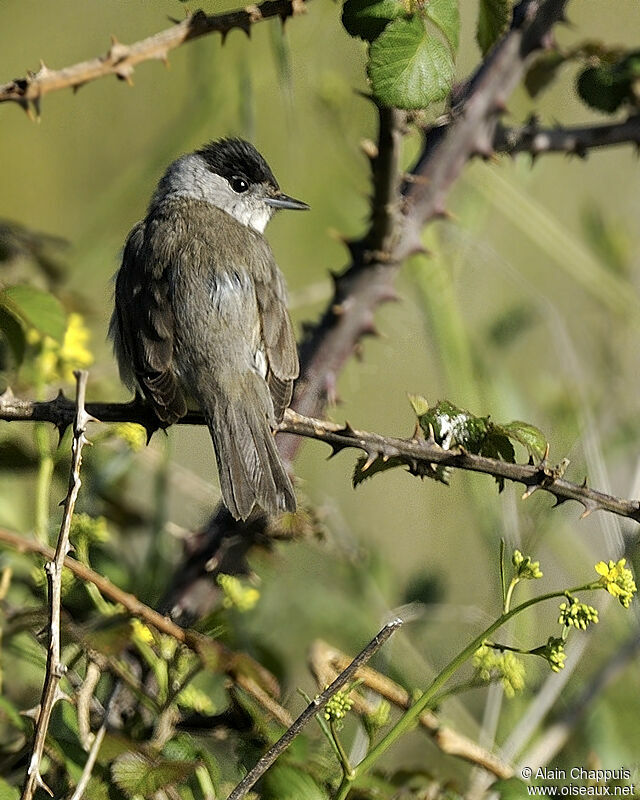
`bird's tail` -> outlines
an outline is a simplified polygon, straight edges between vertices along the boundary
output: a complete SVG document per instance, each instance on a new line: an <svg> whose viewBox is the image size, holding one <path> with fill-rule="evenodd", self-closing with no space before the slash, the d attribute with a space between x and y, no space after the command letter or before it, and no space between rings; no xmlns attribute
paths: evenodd
<svg viewBox="0 0 640 800"><path fill-rule="evenodd" d="M249 372L244 375L241 390L232 397L221 397L219 392L212 393L215 398L214 404L203 403L204 412L214 445L223 499L231 514L237 519L247 519L255 503L269 514L296 510L296 499L292 485L278 452L270 423L273 418L273 408L268 389L263 379L255 373Z"/></svg>

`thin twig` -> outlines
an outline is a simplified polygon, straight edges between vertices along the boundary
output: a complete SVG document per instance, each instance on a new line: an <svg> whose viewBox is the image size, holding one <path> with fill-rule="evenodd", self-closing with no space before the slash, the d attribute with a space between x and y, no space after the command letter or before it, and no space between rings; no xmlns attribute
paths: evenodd
<svg viewBox="0 0 640 800"><path fill-rule="evenodd" d="M112 690L104 710L102 723L96 732L80 777L73 793L69 800L82 800L90 779L103 740L107 730L110 711L114 704L120 691L122 684L117 682Z"/></svg>
<svg viewBox="0 0 640 800"><path fill-rule="evenodd" d="M49 591L49 640L45 679L26 779L22 794L22 800L31 800L37 788L42 788L52 796L52 791L45 783L40 773L40 766L51 715L54 705L61 696L59 684L66 669L61 662L60 621L62 574L65 558L70 549L69 536L74 508L81 485L80 473L83 446L87 441L85 434L87 425L93 418L85 411L85 397L88 375L87 371L76 371L75 375L77 384L76 397L76 410L72 448L72 457L68 491L64 503L64 510L54 558L45 565Z"/></svg>
<svg viewBox="0 0 640 800"><path fill-rule="evenodd" d="M473 741L442 724L439 718L430 709L420 714L419 723L429 734L437 747L444 753L455 756L484 769L501 779L507 779L513 776L514 772L513 768L498 757ZM325 685L350 662L348 657L339 650L321 641L315 641L311 647L309 661L311 669L319 685ZM361 666L353 676L363 685L395 705L406 710L411 706L413 701L409 693L401 686L386 676L367 666ZM358 691L354 690L351 694L355 711L362 714L371 713L373 708Z"/></svg>
<svg viewBox="0 0 640 800"><path fill-rule="evenodd" d="M393 633L399 629L403 620L397 619L384 626L362 651L358 654L344 671L319 695L312 701L283 735L265 754L254 767L236 787L229 796L227 800L241 800L300 732L305 725L319 712L323 709L332 697L344 686L349 682L360 667L368 662L373 655L377 652Z"/></svg>
<svg viewBox="0 0 640 800"><path fill-rule="evenodd" d="M283 22L289 17L301 12L304 7L305 0L264 0L264 2L231 12L209 15L199 11L169 28L130 45L121 44L114 36L107 54L57 70L49 69L41 60L39 70L0 86L0 103L14 101L29 112L31 104L39 115L40 99L47 93L68 88L76 90L87 83L112 74L129 84L136 65L144 61L157 60L167 63L169 52L189 41L216 32L222 33L223 40L233 28L241 29L249 36L251 25L270 18L279 17Z"/></svg>
<svg viewBox="0 0 640 800"><path fill-rule="evenodd" d="M444 449L432 439L403 439L355 429L350 426L304 416L288 409L278 429L281 433L292 434L325 442L332 447L334 454L345 448L362 449L368 455L369 469L379 459L385 462L392 458L417 473L419 465L439 464L458 469L486 474L498 478L524 484L527 488L523 500L539 489L554 496L558 504L574 499L584 507L583 517L599 509L640 522L640 503L591 489L585 482L578 484L563 479L565 465L558 467L549 465L545 459L537 465L512 463L469 453L462 448ZM19 421L50 421L62 430L66 427L73 407L72 403L62 395L49 402L36 402L15 398L8 389L0 398L0 419ZM152 414L146 406L135 401L131 403L95 403L86 405L89 412L102 421L129 421L153 427ZM191 412L177 424L205 424L201 414Z"/></svg>

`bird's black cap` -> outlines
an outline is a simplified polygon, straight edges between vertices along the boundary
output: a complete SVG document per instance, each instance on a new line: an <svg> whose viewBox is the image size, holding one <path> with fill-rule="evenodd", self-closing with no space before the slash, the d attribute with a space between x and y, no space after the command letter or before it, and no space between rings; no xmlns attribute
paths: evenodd
<svg viewBox="0 0 640 800"><path fill-rule="evenodd" d="M250 183L268 183L276 189L280 189L278 183L269 166L265 160L252 144L239 138L224 138L207 144L196 152L205 160L209 170L220 175L228 180L235 176L244 177Z"/></svg>

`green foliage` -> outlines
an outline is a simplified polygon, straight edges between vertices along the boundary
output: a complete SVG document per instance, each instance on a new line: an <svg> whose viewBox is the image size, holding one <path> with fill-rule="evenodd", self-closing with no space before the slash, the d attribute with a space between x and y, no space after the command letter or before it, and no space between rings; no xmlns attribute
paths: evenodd
<svg viewBox="0 0 640 800"><path fill-rule="evenodd" d="M342 17L342 22L346 30L351 36L358 37L370 42L376 39L383 31L389 22L397 18L404 18L406 14L405 4L399 0L346 0L343 6Z"/></svg>
<svg viewBox="0 0 640 800"><path fill-rule="evenodd" d="M476 34L476 38L483 55L488 52L507 29L511 19L513 0L480 0L479 15Z"/></svg>
<svg viewBox="0 0 640 800"><path fill-rule="evenodd" d="M597 65L588 67L579 74L577 82L578 94L587 105L608 114L614 113L624 104L638 106L640 98L638 92L638 85L640 81L640 51L633 51L613 63L604 62Z"/></svg>
<svg viewBox="0 0 640 800"><path fill-rule="evenodd" d="M113 761L111 770L113 779L116 785L130 798L138 797L151 798L162 789L183 782L193 774L197 765L194 761L171 760L160 758L149 758L139 753L125 753Z"/></svg>
<svg viewBox="0 0 640 800"><path fill-rule="evenodd" d="M346 0L343 7L342 21L348 32L369 42L369 56L367 70L374 96L383 105L409 109L424 108L446 97L452 85L454 70L453 56L458 47L460 22L457 0L436 0L427 4L412 2L403 3L392 0Z"/></svg>
<svg viewBox="0 0 640 800"><path fill-rule="evenodd" d="M294 766L283 764L278 764L267 772L261 783L261 797L265 800L328 800L328 794L314 780L309 774Z"/></svg>
<svg viewBox="0 0 640 800"><path fill-rule="evenodd" d="M35 329L43 335L48 336L59 342L61 341L64 335L66 326L66 315L60 301L50 293L32 286L24 285L17 285L3 289L0 293L0 308L11 314L24 325Z"/></svg>
<svg viewBox="0 0 640 800"><path fill-rule="evenodd" d="M383 105L411 109L423 108L447 96L453 79L453 62L449 48L426 30L423 19L418 15L405 19L397 19L390 23L370 46L368 73L375 96Z"/></svg>

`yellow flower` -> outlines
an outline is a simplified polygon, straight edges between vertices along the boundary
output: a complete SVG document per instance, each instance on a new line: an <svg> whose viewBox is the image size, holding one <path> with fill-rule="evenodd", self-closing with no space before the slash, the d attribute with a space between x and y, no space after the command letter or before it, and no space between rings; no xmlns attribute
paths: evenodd
<svg viewBox="0 0 640 800"><path fill-rule="evenodd" d="M139 640L141 643L152 644L155 640L152 632L149 627L140 620L136 618L131 620L131 627L134 638Z"/></svg>
<svg viewBox="0 0 640 800"><path fill-rule="evenodd" d="M82 315L75 313L70 313L68 319L67 327L59 355L63 377L68 380L73 380L73 370L85 368L93 364L93 356L87 346L90 336L89 330L85 325Z"/></svg>
<svg viewBox="0 0 640 800"><path fill-rule="evenodd" d="M132 451L137 452L141 450L146 446L147 440L147 433L144 427L136 423L119 423L113 426L112 431L115 435L126 443Z"/></svg>
<svg viewBox="0 0 640 800"><path fill-rule="evenodd" d="M254 588L245 586L237 577L222 573L217 576L217 582L224 594L223 605L226 608L235 608L242 613L246 612L254 608L258 601L260 596L259 591Z"/></svg>
<svg viewBox="0 0 640 800"><path fill-rule="evenodd" d="M610 560L608 564L602 561L595 565L595 570L601 577L599 582L612 596L616 597L625 608L629 607L632 598L637 590L633 575L629 569L625 567L626 559L622 558L617 563Z"/></svg>

